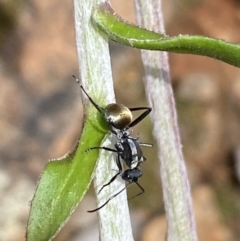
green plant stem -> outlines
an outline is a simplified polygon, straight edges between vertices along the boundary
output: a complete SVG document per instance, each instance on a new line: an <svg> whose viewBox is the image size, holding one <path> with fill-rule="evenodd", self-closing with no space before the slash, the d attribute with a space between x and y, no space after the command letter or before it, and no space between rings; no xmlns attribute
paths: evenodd
<svg viewBox="0 0 240 241"><path fill-rule="evenodd" d="M122 19L106 4L103 4L94 10L93 16L93 20L98 27L100 29L112 40L121 44L132 47L141 49L167 51L176 53L200 55L209 57L220 60L227 63L235 66L240 68L240 45L238 44L230 43L223 40L201 36L193 35L182 35L171 37L164 35L165 34L155 32L130 24Z"/></svg>

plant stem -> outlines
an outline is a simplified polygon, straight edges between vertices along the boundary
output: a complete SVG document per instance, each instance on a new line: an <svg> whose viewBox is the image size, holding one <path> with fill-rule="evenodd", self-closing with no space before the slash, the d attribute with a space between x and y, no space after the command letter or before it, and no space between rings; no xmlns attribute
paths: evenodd
<svg viewBox="0 0 240 241"><path fill-rule="evenodd" d="M167 53L163 52L141 50L142 59L145 71L145 77L144 82L146 86L146 91L148 100L153 109L151 116L153 123L153 134L157 142L159 152L158 155L161 167L161 174L165 206L168 223L168 231L167 233L169 241L197 241L190 190L186 169L183 158L177 122L177 118L172 88L170 78ZM145 28L158 32L164 33L163 19L161 9L161 4L159 0L135 0L138 25Z"/></svg>
<svg viewBox="0 0 240 241"><path fill-rule="evenodd" d="M102 35L91 23L91 16L93 8L104 1L98 0L74 0L76 38L79 67L81 74L81 80L83 85L86 90L94 99L98 104L102 106L115 101L114 96L112 77L107 36ZM127 201L126 192L124 191L98 212L100 232L100 240L104 241L133 240ZM99 195L97 193L101 186L108 182L115 173L113 170L116 169L116 164L113 156L111 153L104 151L100 156L95 175L95 187L97 199L97 205L99 206L118 190L124 187L124 181L115 180L110 186L105 188ZM90 104L87 113L90 115L96 114L96 110ZM101 145L108 146L114 141L109 138Z"/></svg>
<svg viewBox="0 0 240 241"><path fill-rule="evenodd" d="M110 39L121 44L141 49L154 50L167 51L177 53L198 55L211 57L212 58L217 59L237 67L240 67L240 44L231 43L223 40L197 35L180 35L171 37L160 33L155 32L136 26L125 21L115 13L113 11L108 4L102 4L95 10L93 17L94 21L98 27L100 29L107 34Z"/></svg>

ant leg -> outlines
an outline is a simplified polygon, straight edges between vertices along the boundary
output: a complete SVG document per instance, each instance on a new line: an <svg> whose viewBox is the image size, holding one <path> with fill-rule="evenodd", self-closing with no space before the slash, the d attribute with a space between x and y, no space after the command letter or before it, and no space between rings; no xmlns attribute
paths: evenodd
<svg viewBox="0 0 240 241"><path fill-rule="evenodd" d="M139 107L135 108L129 108L130 111L147 110L142 113L142 114L129 124L128 128L132 128L133 127L143 120L152 110L152 108L148 107Z"/></svg>
<svg viewBox="0 0 240 241"><path fill-rule="evenodd" d="M80 87L87 96L89 100L99 112L103 115L104 115L103 110L104 112L104 109L94 102L94 101L88 94L80 83L80 81L74 76L76 75L72 75L73 77L76 81L76 82L80 84Z"/></svg>
<svg viewBox="0 0 240 241"><path fill-rule="evenodd" d="M104 188L112 183L117 177L119 175L122 173L122 166L120 160L120 155L118 155L116 160L116 164L117 164L119 170L118 171L116 175L114 175L108 183L104 184L98 192L98 195L103 189Z"/></svg>
<svg viewBox="0 0 240 241"><path fill-rule="evenodd" d="M141 143L140 141L139 145L142 146L149 147L153 147L153 144L147 143Z"/></svg>
<svg viewBox="0 0 240 241"><path fill-rule="evenodd" d="M96 209L87 211L87 212L92 213L90 212L95 212L99 210L104 207L104 206L108 204L109 201L113 199L113 198L117 196L123 191L131 184L133 183L128 183L127 186L126 186L118 192L109 198L104 204L97 208ZM118 175L122 172L122 166L120 161L120 157L118 154L117 158L116 163L117 161L117 165L119 169L118 173L114 176L113 176L109 182L102 187L98 193L106 186L108 185L115 180Z"/></svg>
<svg viewBox="0 0 240 241"><path fill-rule="evenodd" d="M76 75L72 75L73 77L76 81L76 82L80 84L80 87L87 96L89 100L99 112L100 113L104 116L104 108L100 107L88 94L80 83L80 81L74 76ZM113 128L110 123L109 126L110 132L116 135L117 135L117 133Z"/></svg>
<svg viewBox="0 0 240 241"><path fill-rule="evenodd" d="M120 160L120 156L119 153L116 159L116 163L120 173L122 173L123 170L122 165Z"/></svg>
<svg viewBox="0 0 240 241"><path fill-rule="evenodd" d="M118 152L117 150L106 147L92 147L85 150L85 152L87 152L94 149L103 149L107 151L115 152L119 153Z"/></svg>
<svg viewBox="0 0 240 241"><path fill-rule="evenodd" d="M115 197L117 196L123 191L131 184L133 183L128 183L126 187L125 187L115 194L108 199L104 204L97 208L95 208L97 209L86 211L90 213L95 212L99 210L109 203L109 201L110 201Z"/></svg>
<svg viewBox="0 0 240 241"><path fill-rule="evenodd" d="M140 193L139 193L136 195L128 199L129 200L141 195L141 193L142 195L145 191L141 185L137 182L135 182L141 190Z"/></svg>
<svg viewBox="0 0 240 241"><path fill-rule="evenodd" d="M104 109L101 107L91 98L83 87L84 86L80 85L81 88L85 94L88 98L89 100L98 111L103 115L105 114L103 113ZM79 84L79 80L75 78L74 74L73 76L76 80Z"/></svg>
<svg viewBox="0 0 240 241"><path fill-rule="evenodd" d="M98 195L103 189L104 188L109 185L116 179L118 175L120 175L121 172L120 171L115 175L114 175L108 183L104 184L98 192Z"/></svg>
<svg viewBox="0 0 240 241"><path fill-rule="evenodd" d="M96 105L96 101L95 103L92 98L89 96L81 84L80 86L81 88L87 96L89 100L99 112L103 115L104 115L104 109L97 104Z"/></svg>
<svg viewBox="0 0 240 241"><path fill-rule="evenodd" d="M116 135L117 137L118 135L118 134L113 128L111 124L112 123L108 123L109 128L110 132Z"/></svg>

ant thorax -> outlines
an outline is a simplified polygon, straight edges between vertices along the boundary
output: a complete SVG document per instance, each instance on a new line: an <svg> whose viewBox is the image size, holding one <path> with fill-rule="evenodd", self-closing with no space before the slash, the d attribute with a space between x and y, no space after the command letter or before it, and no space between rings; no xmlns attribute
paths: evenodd
<svg viewBox="0 0 240 241"><path fill-rule="evenodd" d="M121 131L122 135L118 135L118 137L119 141L115 144L115 147L119 154L121 158L126 164L130 169L133 169L140 166L145 159L143 156L142 149L141 151L140 145L139 138L135 138L131 137L129 132L127 131Z"/></svg>

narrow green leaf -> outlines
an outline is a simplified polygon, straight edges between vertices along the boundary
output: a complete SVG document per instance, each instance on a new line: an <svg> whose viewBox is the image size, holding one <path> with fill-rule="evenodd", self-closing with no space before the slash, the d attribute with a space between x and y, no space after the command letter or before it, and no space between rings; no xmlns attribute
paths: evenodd
<svg viewBox="0 0 240 241"><path fill-rule="evenodd" d="M98 6L93 13L92 18L97 27L102 31L112 40L121 44L141 49L166 51L185 54L190 54L206 56L214 58L235 66L240 68L240 45L238 44L230 43L223 40L201 36L195 35L182 35L171 37L158 33L144 29L129 23L120 18L111 8L107 3L105 3Z"/></svg>
<svg viewBox="0 0 240 241"><path fill-rule="evenodd" d="M92 146L100 146L100 144L107 132L103 123L103 119L101 116L101 122L97 117L97 111L91 106L92 112L88 116L81 134L80 140L76 148L70 153L59 159L52 160L47 164L38 184L36 192L32 202L27 231L27 241L44 241L51 240L65 223L88 189L93 177L93 173L95 168L98 155L98 151L93 151L85 152L86 149Z"/></svg>

